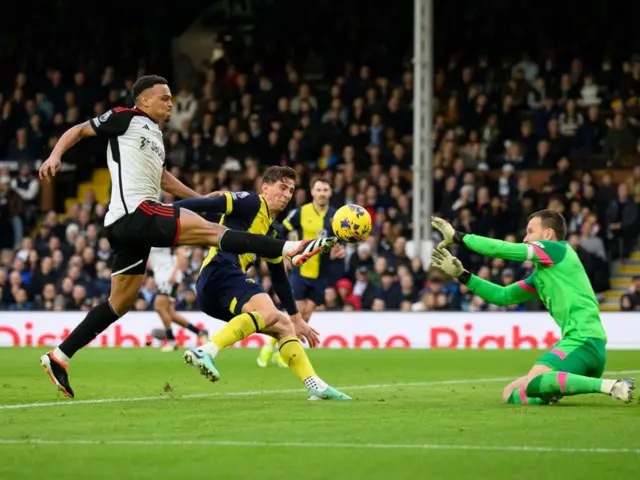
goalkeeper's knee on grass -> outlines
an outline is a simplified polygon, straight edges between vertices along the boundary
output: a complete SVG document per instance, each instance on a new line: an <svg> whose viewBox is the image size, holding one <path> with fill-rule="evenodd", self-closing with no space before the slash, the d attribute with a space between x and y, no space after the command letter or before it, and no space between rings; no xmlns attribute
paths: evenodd
<svg viewBox="0 0 640 480"><path fill-rule="evenodd" d="M509 404L522 405L546 405L552 402L550 398L545 398L531 397L527 396L525 388L516 388L504 399L505 403Z"/></svg>
<svg viewBox="0 0 640 480"><path fill-rule="evenodd" d="M599 393L610 394L611 388L616 381L611 380L609 381L598 378L589 377L565 372L548 372L537 376L530 381L526 388L526 394L530 397L541 397L559 395L566 396L595 393Z"/></svg>

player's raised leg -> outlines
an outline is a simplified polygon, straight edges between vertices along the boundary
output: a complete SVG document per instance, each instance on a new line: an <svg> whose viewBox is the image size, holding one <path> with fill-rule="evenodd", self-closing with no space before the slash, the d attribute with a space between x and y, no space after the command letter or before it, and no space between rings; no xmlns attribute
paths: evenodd
<svg viewBox="0 0 640 480"><path fill-rule="evenodd" d="M134 261L132 257L124 257L116 255L115 268L121 266L120 271L116 270L112 275L111 284L111 292L107 301L93 308L81 322L57 348L41 357L41 364L53 382L64 395L70 398L75 396L69 382L67 368L70 360L78 350L83 348L122 316L128 312L133 305L144 280L144 271L148 249L139 252L141 258Z"/></svg>
<svg viewBox="0 0 640 480"><path fill-rule="evenodd" d="M337 241L336 237L298 241L287 241L263 235L254 234L244 231L231 230L219 224L210 222L191 211L181 207L180 214L179 230L176 245L216 246L222 251L234 254L252 253L267 258L276 258L282 256L289 258L294 265L301 265L315 255L329 250Z"/></svg>

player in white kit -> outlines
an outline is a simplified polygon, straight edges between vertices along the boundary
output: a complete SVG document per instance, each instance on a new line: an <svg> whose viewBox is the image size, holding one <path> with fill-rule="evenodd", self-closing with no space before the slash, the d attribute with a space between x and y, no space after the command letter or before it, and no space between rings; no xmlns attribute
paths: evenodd
<svg viewBox="0 0 640 480"><path fill-rule="evenodd" d="M115 253L110 295L108 300L92 309L58 347L41 357L41 364L52 381L65 396L72 398L74 394L69 382L67 368L70 360L78 350L83 348L130 310L136 299L144 279L150 247L169 247L181 245L213 246L232 254L252 253L265 258L286 257L299 266L315 255L327 251L337 242L336 238L313 239L295 242L287 241L243 231L233 231L219 224L211 223L189 210L157 201L163 190L177 198L192 198L201 196L170 173L165 167L165 154L161 124L169 120L173 106L171 92L166 79L152 74L138 78L132 89L135 107L116 107L91 120L71 127L60 137L49 157L40 167L40 178L47 181L60 170L63 155L81 139L98 136L107 143L107 161L112 185L110 202L104 225L106 234ZM304 337L312 334L308 325L298 321L293 327Z"/></svg>
<svg viewBox="0 0 640 480"><path fill-rule="evenodd" d="M161 351L166 352L176 351L178 347L172 328L172 322L189 330L197 335L201 344L208 341L208 330L200 329L192 324L182 315L175 310L176 291L183 278L184 261L186 257L183 247L176 248L173 252L171 248L152 247L150 252L149 263L153 273L153 277L156 284L156 295L154 301L154 309L160 317L165 329L164 339L168 342L162 347Z"/></svg>

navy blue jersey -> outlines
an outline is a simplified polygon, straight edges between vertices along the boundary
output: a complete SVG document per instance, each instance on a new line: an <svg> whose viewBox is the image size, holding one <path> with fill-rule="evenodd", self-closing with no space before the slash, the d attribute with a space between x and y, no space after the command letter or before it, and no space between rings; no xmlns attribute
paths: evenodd
<svg viewBox="0 0 640 480"><path fill-rule="evenodd" d="M248 192L228 192L223 195L227 199L224 211L219 223L233 230L246 231L250 233L277 236L277 232L273 225L274 217L269 210L266 202L262 196ZM249 253L239 255L221 251L216 247L211 247L202 265L201 271L205 267L215 258L222 258L238 264L243 272L247 271L250 266L256 261L256 255ZM282 256L275 259L262 259L269 263L282 263Z"/></svg>
<svg viewBox="0 0 640 480"><path fill-rule="evenodd" d="M257 261L256 255L250 253L235 254L221 250L217 247L211 247L202 265L197 283L198 302L205 313L222 320L228 320L241 313L245 304L254 296L264 292L261 286L245 274L248 268ZM279 236L273 225L274 218L264 198L260 195L248 192L228 192L221 196L180 200L174 205L197 212L210 214L222 214L219 223L230 229L260 235ZM275 291L290 316L298 313L291 286L285 270L282 257L271 259L261 258L268 263Z"/></svg>

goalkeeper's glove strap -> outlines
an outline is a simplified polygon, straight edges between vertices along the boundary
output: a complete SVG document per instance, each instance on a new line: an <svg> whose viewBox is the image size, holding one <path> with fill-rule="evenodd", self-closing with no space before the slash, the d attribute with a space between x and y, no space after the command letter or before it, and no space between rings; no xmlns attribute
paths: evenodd
<svg viewBox="0 0 640 480"><path fill-rule="evenodd" d="M466 234L462 232L458 231L456 231L453 238L455 243L457 244L461 244L463 243L463 239Z"/></svg>
<svg viewBox="0 0 640 480"><path fill-rule="evenodd" d="M464 270L462 274L458 277L458 281L461 283L466 285L470 280L471 278L471 273L466 270Z"/></svg>

